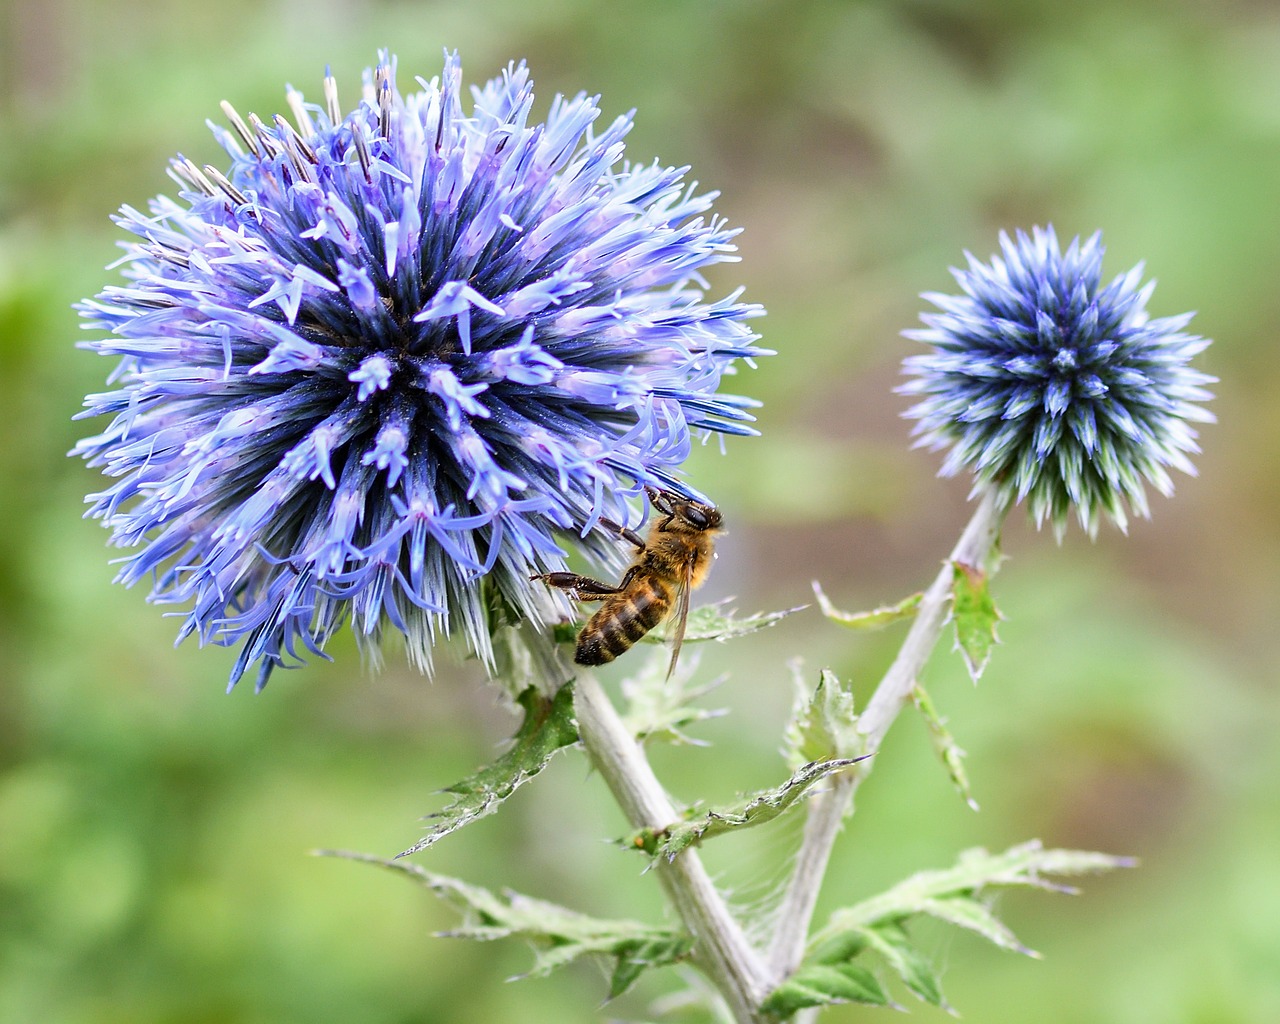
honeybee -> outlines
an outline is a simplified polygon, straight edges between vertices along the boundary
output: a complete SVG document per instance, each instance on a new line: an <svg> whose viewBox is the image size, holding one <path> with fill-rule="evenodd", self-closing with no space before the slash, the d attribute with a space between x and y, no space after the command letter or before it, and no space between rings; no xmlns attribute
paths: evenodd
<svg viewBox="0 0 1280 1024"><path fill-rule="evenodd" d="M722 528L723 516L715 506L690 500L672 491L646 487L651 505L660 516L650 527L647 539L607 519L600 522L637 548L636 556L616 587L576 573L553 572L530 577L567 592L574 600L603 602L578 635L574 661L589 666L607 664L623 653L674 612L675 620L668 678L676 665L684 637L692 590L704 583L714 557L713 536Z"/></svg>

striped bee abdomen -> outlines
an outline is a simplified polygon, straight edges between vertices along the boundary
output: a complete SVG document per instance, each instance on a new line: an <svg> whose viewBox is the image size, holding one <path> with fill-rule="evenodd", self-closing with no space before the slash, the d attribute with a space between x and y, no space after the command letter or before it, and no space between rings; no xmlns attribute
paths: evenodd
<svg viewBox="0 0 1280 1024"><path fill-rule="evenodd" d="M574 660L579 664L591 666L606 664L627 651L640 639L662 621L672 606L674 595L671 589L648 580L649 585L631 587L606 599L603 605L592 617L579 635Z"/></svg>

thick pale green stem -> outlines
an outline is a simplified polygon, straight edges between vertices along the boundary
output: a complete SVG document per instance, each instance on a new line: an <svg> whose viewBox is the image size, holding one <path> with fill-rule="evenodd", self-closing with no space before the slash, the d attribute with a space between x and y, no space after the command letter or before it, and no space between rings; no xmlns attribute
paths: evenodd
<svg viewBox="0 0 1280 1024"><path fill-rule="evenodd" d="M875 751L912 693L919 676L940 637L950 609L954 562L984 568L996 543L1008 504L993 492L987 490L952 553L921 600L904 644L856 723L864 751ZM785 979L801 962L810 925L834 842L852 805L857 787L873 768L876 758L870 758L834 779L827 790L810 801L807 822L791 880L778 913L777 926L769 955L769 968L775 985Z"/></svg>
<svg viewBox="0 0 1280 1024"><path fill-rule="evenodd" d="M771 987L764 959L747 940L694 850L687 850L671 861L661 860L657 867L657 876L678 916L695 939L694 955L701 968L723 996L738 1024L764 1024L769 1019L757 1009ZM678 820L676 810L653 772L641 746L624 724L592 673L583 670L575 683L575 708L580 735L590 757L632 825L637 828L662 828Z"/></svg>

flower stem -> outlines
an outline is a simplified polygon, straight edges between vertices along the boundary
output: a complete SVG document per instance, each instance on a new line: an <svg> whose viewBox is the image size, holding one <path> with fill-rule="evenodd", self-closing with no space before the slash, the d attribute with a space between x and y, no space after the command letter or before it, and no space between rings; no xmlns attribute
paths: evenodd
<svg viewBox="0 0 1280 1024"><path fill-rule="evenodd" d="M951 554L920 601L912 625L895 660L878 685L856 726L863 751L875 751L912 693L919 676L940 637L949 612L955 563L985 568L996 543L1008 503L991 488L983 493L977 508ZM858 786L871 771L875 761L873 757L835 778L828 789L811 800L802 841L789 887L780 906L775 934L769 953L769 967L776 985L794 971L802 961L808 932L834 842L851 807Z"/></svg>
<svg viewBox="0 0 1280 1024"><path fill-rule="evenodd" d="M771 987L762 956L750 945L694 850L689 849L673 860L659 859L656 873L674 909L695 940L694 958L725 999L737 1024L763 1024L768 1019L758 1008ZM637 828L663 828L679 818L668 796L654 774L642 748L620 717L592 672L580 671L576 680L575 707L580 736L595 767L599 771L631 824Z"/></svg>

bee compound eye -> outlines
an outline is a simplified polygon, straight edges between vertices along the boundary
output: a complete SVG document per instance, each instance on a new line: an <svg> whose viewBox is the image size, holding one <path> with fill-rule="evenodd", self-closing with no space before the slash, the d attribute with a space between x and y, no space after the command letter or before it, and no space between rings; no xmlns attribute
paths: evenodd
<svg viewBox="0 0 1280 1024"><path fill-rule="evenodd" d="M693 505L687 505L681 510L683 516L690 524L699 529L706 529L710 523L709 517L699 508Z"/></svg>

